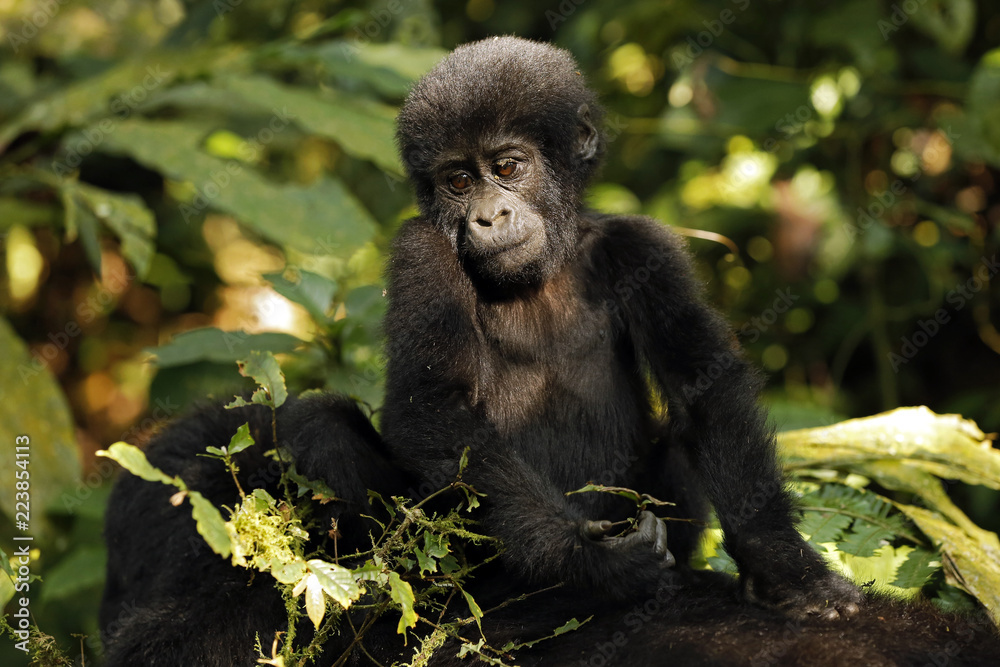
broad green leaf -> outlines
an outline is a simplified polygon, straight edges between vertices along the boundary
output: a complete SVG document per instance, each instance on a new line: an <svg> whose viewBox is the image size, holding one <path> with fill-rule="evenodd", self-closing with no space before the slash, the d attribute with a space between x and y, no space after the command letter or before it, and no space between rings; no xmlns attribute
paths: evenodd
<svg viewBox="0 0 1000 667"><path fill-rule="evenodd" d="M171 178L193 184L197 193L191 202L180 204L180 213L186 221L198 219L207 210L214 209L230 213L274 243L313 253L328 252L331 247L344 254L362 245L373 236L376 226L370 214L339 180L320 180L306 187L277 184L245 165L211 156L199 147L208 134L202 126L176 121L155 121L133 118L123 122L99 147L101 151L129 155L142 164Z"/></svg>
<svg viewBox="0 0 1000 667"><path fill-rule="evenodd" d="M274 109L276 117L287 118L311 133L334 140L349 154L360 159L371 160L381 168L397 174L402 174L394 141L396 110L373 100L333 90L320 91L284 85L264 76L228 77L219 81L220 85L255 104L266 103L268 109Z"/></svg>
<svg viewBox="0 0 1000 667"><path fill-rule="evenodd" d="M317 323L326 323L329 319L328 313L337 289L337 283L323 276L308 271L297 269L289 269L283 272L264 274L264 278L269 281L277 292L292 301L303 306Z"/></svg>
<svg viewBox="0 0 1000 667"><path fill-rule="evenodd" d="M147 481L156 482L177 486L182 490L186 488L177 477L171 477L149 463L143 451L133 445L123 442L118 442L113 444L106 450L97 451L97 455L112 459L131 473Z"/></svg>
<svg viewBox="0 0 1000 667"><path fill-rule="evenodd" d="M146 276L155 253L156 224L153 214L138 195L112 193L102 189L79 182L73 182L64 186L79 205L87 208L95 217L106 225L121 241L121 250L124 257L135 267L138 277L142 278Z"/></svg>
<svg viewBox="0 0 1000 667"><path fill-rule="evenodd" d="M1000 450L993 449L990 442L976 424L957 415L936 415L925 407L898 409L870 417L849 420L832 426L784 432L778 435L778 443L782 454L793 466L801 464L833 468L889 459L901 460L943 478L958 479L970 484L979 484L1000 490Z"/></svg>
<svg viewBox="0 0 1000 667"><path fill-rule="evenodd" d="M409 583L402 580L397 572L390 572L388 579L390 590L390 594L392 601L399 605L401 612L401 617L397 626L397 633L405 635L406 629L415 627L418 617L414 609L415 596Z"/></svg>
<svg viewBox="0 0 1000 667"><path fill-rule="evenodd" d="M270 571L273 577L280 583L289 585L296 584L307 574L307 567L305 562L299 559L289 562L281 562L276 559L271 564Z"/></svg>
<svg viewBox="0 0 1000 667"><path fill-rule="evenodd" d="M275 408L280 407L288 397L283 374L277 361L269 351L252 351L245 359L238 361L240 373L246 377L251 378L267 392L268 397L266 401L259 399L255 391L253 402L267 404Z"/></svg>
<svg viewBox="0 0 1000 667"><path fill-rule="evenodd" d="M292 335L281 333L266 333L252 334L242 331L225 331L215 328L207 327L177 334L167 344L153 348L145 348L145 352L155 355L157 367L162 368L185 365L201 361L222 362L233 362L246 357L252 352L266 350L280 353L293 351L302 341Z"/></svg>
<svg viewBox="0 0 1000 667"><path fill-rule="evenodd" d="M5 319L0 317L0 346L4 361L0 365L0 442L4 443L4 455L0 457L0 507L12 521L15 515L15 475L16 465L15 446L28 446L30 450L21 450L30 455L31 509L30 533L36 535L47 533L49 527L45 512L50 506L56 505L65 489L77 483L80 477L79 453L74 434L74 422L64 395L50 373L44 355L33 356ZM65 346L80 331L67 328L50 333L50 342L46 345Z"/></svg>
<svg viewBox="0 0 1000 667"><path fill-rule="evenodd" d="M243 423L238 429L231 439L227 450L229 455L233 455L256 443L249 432L249 427L248 423Z"/></svg>
<svg viewBox="0 0 1000 667"><path fill-rule="evenodd" d="M196 522L196 530L205 540L214 552L224 557L228 557L232 552L232 547L226 525L218 509L209 501L196 491L188 491L188 498L192 506L192 515Z"/></svg>
<svg viewBox="0 0 1000 667"><path fill-rule="evenodd" d="M346 609L361 596L362 590L357 583L351 570L339 565L316 559L308 561L309 571L326 593L328 595Z"/></svg>
<svg viewBox="0 0 1000 667"><path fill-rule="evenodd" d="M177 78L202 72L239 54L237 49L186 49L177 51L153 50L137 54L95 75L62 87L55 87L52 93L28 106L19 116L0 128L0 149L24 130L56 131L66 126L80 126L101 118L104 125L94 124L98 131L90 135L103 138L112 134L121 120L133 113L135 106L124 94L140 87L148 96L166 88Z"/></svg>
<svg viewBox="0 0 1000 667"><path fill-rule="evenodd" d="M105 579L105 569L107 554L103 548L95 547L78 547L56 565L44 572L44 582L41 588L41 599L46 602L60 600L89 589L100 589Z"/></svg>

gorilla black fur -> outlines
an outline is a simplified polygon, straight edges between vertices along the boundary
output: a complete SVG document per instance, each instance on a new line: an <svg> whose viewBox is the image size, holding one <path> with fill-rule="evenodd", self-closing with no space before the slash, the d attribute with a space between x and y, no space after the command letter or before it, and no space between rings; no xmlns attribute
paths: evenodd
<svg viewBox="0 0 1000 667"><path fill-rule="evenodd" d="M278 411L278 439L305 475L325 481L343 500L320 509L340 521L340 555L367 547L367 488L389 495L426 485L436 489L453 479L463 449L472 446L464 480L486 494L481 514L484 529L506 544L502 564L472 582L482 607L553 583L567 586L486 615L483 628L492 645L542 637L572 616L596 616L588 627L517 653L518 664L645 665L827 664L922 665L937 650L953 665L979 665L1000 646L991 628L968 619L945 618L928 608L869 598L830 570L794 529L792 505L781 484L772 433L756 398L761 381L744 359L723 319L705 304L682 241L650 218L599 215L582 208L581 197L603 154L599 106L567 52L517 38L498 38L460 47L416 85L399 116L399 143L421 213L403 225L394 242L388 271L387 384L381 438L347 399L323 396L289 402ZM110 665L251 665L254 632L271 638L284 622L283 604L264 576L251 577L208 551L195 532L188 509L169 505L170 489L124 475L113 493L108 512L109 577L101 616ZM249 414L259 445L238 454L243 487L274 487L278 475L260 453L272 446L266 413L209 407L171 425L149 445L149 460L221 505L236 502L233 482L219 462L193 456L207 446L225 444ZM740 567L739 582L686 568L709 502L721 520L727 549ZM634 530L616 535L615 526L635 515L634 506L609 494L566 494L590 481L631 487L676 504L658 516L644 512ZM403 654L388 624L367 636L368 652L387 663ZM649 384L668 400L669 420L653 414ZM431 664L460 664L446 645ZM351 637L332 639L325 656L340 654Z"/></svg>

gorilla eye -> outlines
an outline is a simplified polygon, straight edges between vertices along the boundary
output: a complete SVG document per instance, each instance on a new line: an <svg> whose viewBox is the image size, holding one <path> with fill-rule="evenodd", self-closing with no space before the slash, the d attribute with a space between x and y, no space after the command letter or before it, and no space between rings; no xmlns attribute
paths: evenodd
<svg viewBox="0 0 1000 667"><path fill-rule="evenodd" d="M517 171L517 164L516 160L510 159L506 159L497 162L494 167L494 174L503 178L509 178Z"/></svg>
<svg viewBox="0 0 1000 667"><path fill-rule="evenodd" d="M471 176L463 171L449 176L449 185L456 190L464 190L471 186L473 182Z"/></svg>

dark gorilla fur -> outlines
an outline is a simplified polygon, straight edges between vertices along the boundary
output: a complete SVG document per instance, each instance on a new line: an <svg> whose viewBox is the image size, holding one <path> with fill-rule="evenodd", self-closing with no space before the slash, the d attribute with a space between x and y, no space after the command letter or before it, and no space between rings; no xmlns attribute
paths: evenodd
<svg viewBox="0 0 1000 667"><path fill-rule="evenodd" d="M772 433L756 398L761 381L740 353L723 318L705 304L683 244L661 224L645 218L600 215L583 209L581 196L603 153L599 106L566 51L516 38L498 38L460 47L417 84L399 116L399 143L420 207L420 216L405 223L395 239L388 272L387 389L380 437L352 401L330 395L291 400L278 410L278 443L292 455L301 474L325 481L343 500L315 508L321 522L340 521L339 556L368 548L368 491L416 496L449 483L465 446L472 446L464 480L487 494L480 512L483 528L507 545L501 562L478 575L472 589L482 608L555 584L565 585L487 614L482 625L491 646L543 637L572 617L595 617L583 628L517 653L520 665L994 665L1000 644L988 621L942 615L931 607L866 596L830 570L794 529L792 503L781 486ZM195 531L189 508L168 503L172 489L124 474L114 489L107 512L108 579L100 617L109 666L253 665L255 633L267 647L285 620L282 600L265 575L252 575L213 554ZM221 505L238 501L234 485L223 465L194 454L225 443L247 419L258 444L237 455L242 487L277 490L278 468L261 453L273 447L268 412L258 407L229 411L211 405L171 424L147 448L151 462ZM740 580L687 568L709 502L716 510ZM613 525L635 515L631 504L607 494L564 494L589 482L628 486L677 504L658 516L644 512L635 530L617 534ZM365 636L366 651L386 664L407 654L390 619ZM653 414L649 383L668 399L669 420ZM324 660L340 654L353 638L347 629L327 645ZM433 665L466 664L448 644L434 655ZM359 651L349 664L367 664ZM311 548L333 548L318 538Z"/></svg>

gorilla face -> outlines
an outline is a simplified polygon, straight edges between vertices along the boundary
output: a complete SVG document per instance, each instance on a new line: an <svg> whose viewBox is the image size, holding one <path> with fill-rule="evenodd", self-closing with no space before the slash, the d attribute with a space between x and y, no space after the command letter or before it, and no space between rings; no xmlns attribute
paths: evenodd
<svg viewBox="0 0 1000 667"><path fill-rule="evenodd" d="M434 169L434 178L440 210L440 219L452 234L459 257L479 278L495 284L533 282L544 277L551 257L552 235L546 225L547 186L551 178L541 152L530 140L512 136L480 141L464 150L445 153Z"/></svg>

